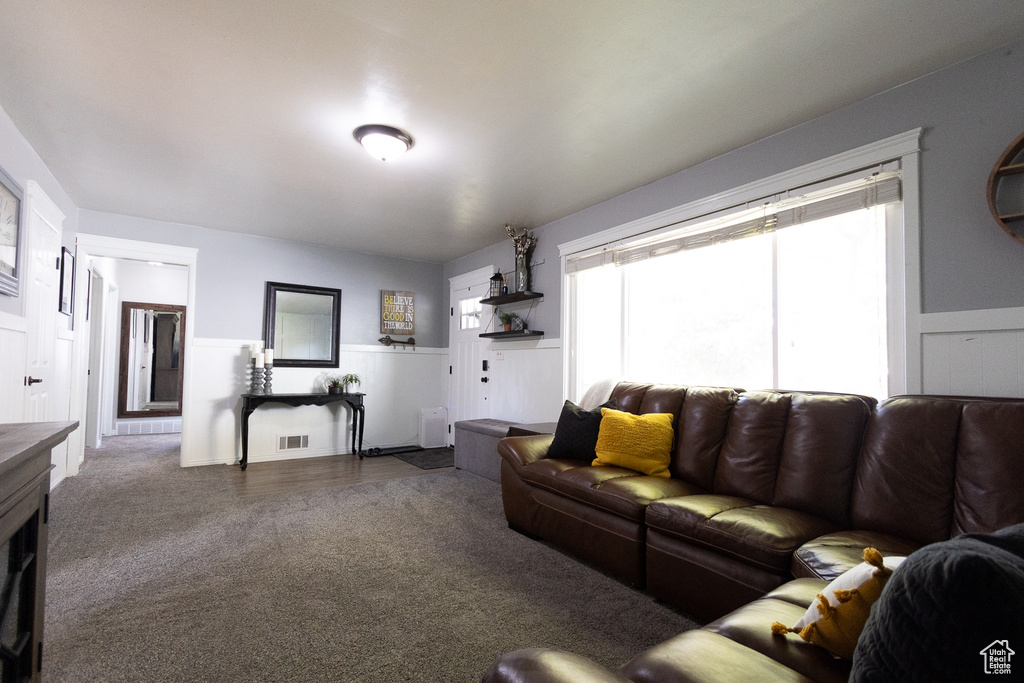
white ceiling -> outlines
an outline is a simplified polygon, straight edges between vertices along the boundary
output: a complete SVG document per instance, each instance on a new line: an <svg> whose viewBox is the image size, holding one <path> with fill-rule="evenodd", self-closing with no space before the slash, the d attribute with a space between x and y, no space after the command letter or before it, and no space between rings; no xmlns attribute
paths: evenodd
<svg viewBox="0 0 1024 683"><path fill-rule="evenodd" d="M450 260L506 238L503 225L535 227L1024 35L1024 3L1019 0L417 0L88 0L0 1L0 104L80 208L432 261ZM351 130L362 123L387 123L410 131L417 144L404 158L386 163L370 158L352 139Z"/></svg>

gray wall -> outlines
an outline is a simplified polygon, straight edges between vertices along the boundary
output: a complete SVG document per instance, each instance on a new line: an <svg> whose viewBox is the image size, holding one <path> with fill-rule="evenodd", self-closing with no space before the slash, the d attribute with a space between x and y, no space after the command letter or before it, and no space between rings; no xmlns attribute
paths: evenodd
<svg viewBox="0 0 1024 683"><path fill-rule="evenodd" d="M261 339L265 284L267 280L342 289L341 342L347 344L375 344L379 337L380 289L411 290L416 294L416 339L418 346L440 347L447 329L447 290L441 287L441 264L383 257L295 242L257 237L113 214L82 210L79 215L79 229L82 233L197 248L198 256L196 290L195 333L196 337L239 339Z"/></svg>
<svg viewBox="0 0 1024 683"><path fill-rule="evenodd" d="M538 268L536 289L546 294L532 325L552 338L560 336L560 288L557 245L748 183L919 127L924 128L921 159L922 305L925 313L1024 306L1024 246L1006 235L990 215L985 194L989 173L1004 149L1024 131L1024 41L1018 41L834 112L540 227L533 259L546 262ZM445 264L444 280L494 262L505 267L512 263L512 245L510 240Z"/></svg>
<svg viewBox="0 0 1024 683"><path fill-rule="evenodd" d="M23 191L27 190L28 180L34 180L66 216L64 223L63 244L73 250L77 228L78 213L76 206L17 128L4 110L0 108L0 167L17 182ZM0 295L0 311L19 316L23 315L24 286L22 283L19 297Z"/></svg>

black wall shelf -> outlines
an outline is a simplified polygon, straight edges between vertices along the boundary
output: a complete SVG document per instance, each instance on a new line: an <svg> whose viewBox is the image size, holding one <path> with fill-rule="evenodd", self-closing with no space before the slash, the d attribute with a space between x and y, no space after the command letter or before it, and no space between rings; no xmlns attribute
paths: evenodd
<svg viewBox="0 0 1024 683"><path fill-rule="evenodd" d="M493 306L508 306L540 299L544 296L541 292L524 291L481 299L480 303ZM479 334L480 338L499 339L505 340L537 338L544 336L542 331L525 329L521 330L499 331Z"/></svg>
<svg viewBox="0 0 1024 683"><path fill-rule="evenodd" d="M482 338L501 339L518 339L539 337L543 336L543 331L531 330L524 330L520 331L505 331L486 333L482 333L478 336Z"/></svg>
<svg viewBox="0 0 1024 683"><path fill-rule="evenodd" d="M481 299L480 303L487 305L504 305L542 298L544 294L537 292L519 292Z"/></svg>

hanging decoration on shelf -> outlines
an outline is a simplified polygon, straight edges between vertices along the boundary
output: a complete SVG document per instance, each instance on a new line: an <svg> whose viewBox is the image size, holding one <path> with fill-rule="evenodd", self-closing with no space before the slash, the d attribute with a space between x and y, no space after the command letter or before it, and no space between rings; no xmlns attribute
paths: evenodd
<svg viewBox="0 0 1024 683"><path fill-rule="evenodd" d="M1019 242L1024 243L1024 133L1003 152L989 176L987 191L989 206L995 220L1004 231Z"/></svg>
<svg viewBox="0 0 1024 683"><path fill-rule="evenodd" d="M503 295L504 279L500 272L495 272L489 280L489 297L497 297Z"/></svg>
<svg viewBox="0 0 1024 683"><path fill-rule="evenodd" d="M514 245L515 253L515 292L528 292L530 283L529 262L530 253L537 240L526 228L519 236L508 223L505 228Z"/></svg>

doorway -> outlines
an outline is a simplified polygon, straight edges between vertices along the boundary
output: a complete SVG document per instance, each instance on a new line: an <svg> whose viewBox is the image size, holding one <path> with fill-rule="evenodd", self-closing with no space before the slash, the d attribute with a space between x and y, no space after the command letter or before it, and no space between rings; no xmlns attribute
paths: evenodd
<svg viewBox="0 0 1024 683"><path fill-rule="evenodd" d="M99 447L102 436L124 433L152 433L169 431L163 424L160 428L131 425L130 432L116 417L119 376L120 324L118 299L148 300L150 296L137 296L132 289L141 286L146 293L158 290L174 281L174 293L168 303L183 307L184 311L194 311L197 249L84 234L78 234L77 240L80 262L89 265L96 273L93 301L104 309L104 315L94 308L90 312L93 323L104 328L101 332L93 330L92 339L102 344L102 349L90 349L87 389L88 440L91 448ZM187 461L190 450L188 438L188 417L192 372L191 364L183 362L180 375L181 397L180 429L175 425L173 430L181 432L179 464ZM171 359L176 353L179 359L190 358L194 340L193 327L190 323L172 343ZM178 273L172 278L165 276L151 278L152 274L161 271ZM149 285L144 284L148 276L152 279Z"/></svg>
<svg viewBox="0 0 1024 683"><path fill-rule="evenodd" d="M490 277L495 273L492 265L455 278L451 278L449 348L450 370L449 393L449 427L448 444L454 445L454 423L458 421L491 417L488 402L489 379L486 362L489 348L489 341L478 336L487 329L484 308L479 302L487 295Z"/></svg>

